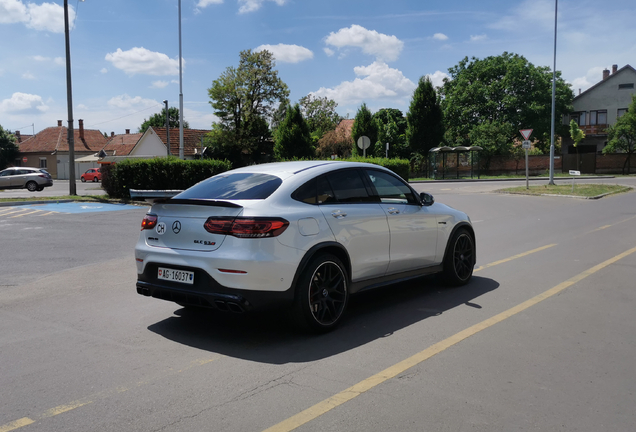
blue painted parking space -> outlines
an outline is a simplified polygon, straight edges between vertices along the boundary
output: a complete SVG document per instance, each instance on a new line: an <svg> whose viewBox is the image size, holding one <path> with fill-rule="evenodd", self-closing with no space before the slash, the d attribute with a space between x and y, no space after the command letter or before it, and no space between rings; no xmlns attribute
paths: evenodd
<svg viewBox="0 0 636 432"><path fill-rule="evenodd" d="M25 208L36 210L63 213L73 213L71 214L84 213L116 211L138 209L141 207L125 204L97 203L75 202L70 203L58 203L36 204L22 207Z"/></svg>

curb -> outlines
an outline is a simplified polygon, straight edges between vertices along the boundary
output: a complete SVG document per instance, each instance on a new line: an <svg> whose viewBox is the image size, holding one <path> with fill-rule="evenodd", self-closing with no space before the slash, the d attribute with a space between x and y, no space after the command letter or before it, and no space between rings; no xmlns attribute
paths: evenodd
<svg viewBox="0 0 636 432"><path fill-rule="evenodd" d="M407 183L440 183L473 182L493 182L516 181L525 181L525 178L504 178L500 179L441 179L419 180L411 180ZM617 178L614 176L577 176L575 180L592 179L610 179ZM532 181L549 181L549 177L532 177L527 180ZM555 177L554 180L566 180L571 181L571 177Z"/></svg>

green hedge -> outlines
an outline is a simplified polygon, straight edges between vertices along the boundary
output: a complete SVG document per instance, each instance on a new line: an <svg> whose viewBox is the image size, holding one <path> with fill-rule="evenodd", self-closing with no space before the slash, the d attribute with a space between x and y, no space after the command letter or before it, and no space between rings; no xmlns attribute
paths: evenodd
<svg viewBox="0 0 636 432"><path fill-rule="evenodd" d="M154 159L134 160L127 160L111 165L102 166L102 187L111 198L130 198L129 189L150 190L184 190L205 179L231 169L231 163L227 161L212 160L208 159L200 160L181 160L175 157L163 157Z"/></svg>
<svg viewBox="0 0 636 432"><path fill-rule="evenodd" d="M359 162L370 163L382 166L392 171L401 177L406 181L409 181L410 163L408 160L404 159L371 158L355 157L351 157L346 159L337 159L342 161Z"/></svg>

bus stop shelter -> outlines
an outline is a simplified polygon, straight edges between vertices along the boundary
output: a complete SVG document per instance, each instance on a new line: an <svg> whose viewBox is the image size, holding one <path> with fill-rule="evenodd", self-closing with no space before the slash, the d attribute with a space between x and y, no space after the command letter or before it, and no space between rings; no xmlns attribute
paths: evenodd
<svg viewBox="0 0 636 432"><path fill-rule="evenodd" d="M484 149L478 146L472 146L468 147L462 146L452 147L445 146L441 147L436 147L429 150L429 158L431 165L431 171L433 179L459 178L466 177L474 178L475 175L480 179L479 156L479 151ZM476 174L474 167L476 163L477 169Z"/></svg>

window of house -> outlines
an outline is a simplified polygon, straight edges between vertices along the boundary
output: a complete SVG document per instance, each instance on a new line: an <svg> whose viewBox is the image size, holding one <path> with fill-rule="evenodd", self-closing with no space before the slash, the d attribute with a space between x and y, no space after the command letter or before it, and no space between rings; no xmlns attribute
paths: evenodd
<svg viewBox="0 0 636 432"><path fill-rule="evenodd" d="M574 120L579 126L582 126L586 124L585 121L585 112L579 112L575 113L572 113L570 116L570 120Z"/></svg>
<svg viewBox="0 0 636 432"><path fill-rule="evenodd" d="M591 111L590 114L589 124L592 125L602 125L607 124L607 113L606 109L601 111Z"/></svg>
<svg viewBox="0 0 636 432"><path fill-rule="evenodd" d="M623 84L619 84L618 87L620 89L634 89L634 83L625 83Z"/></svg>
<svg viewBox="0 0 636 432"><path fill-rule="evenodd" d="M618 109L617 112L617 118L618 118L622 117L626 112L627 114L628 109L626 108L622 108L624 109Z"/></svg>
<svg viewBox="0 0 636 432"><path fill-rule="evenodd" d="M41 157L39 160L39 168L47 168L47 159L45 157Z"/></svg>

